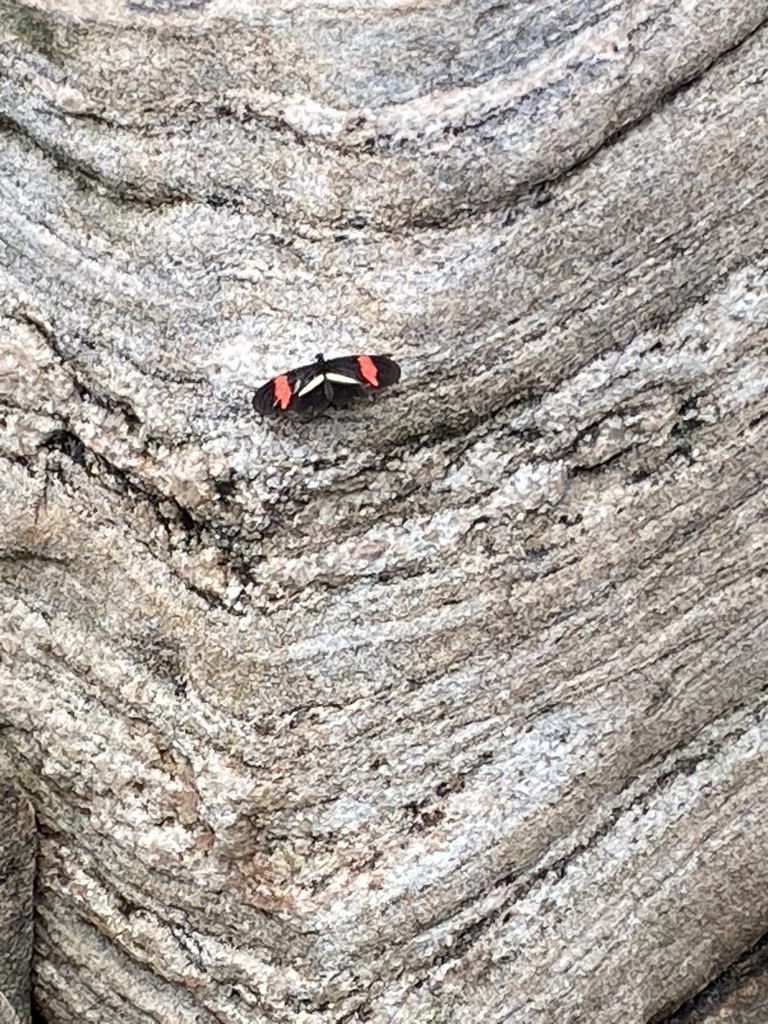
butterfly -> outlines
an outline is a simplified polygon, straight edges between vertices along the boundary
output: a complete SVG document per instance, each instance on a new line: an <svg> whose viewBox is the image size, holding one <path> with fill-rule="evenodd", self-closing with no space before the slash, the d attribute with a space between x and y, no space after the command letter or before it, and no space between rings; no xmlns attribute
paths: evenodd
<svg viewBox="0 0 768 1024"><path fill-rule="evenodd" d="M331 407L336 408L347 406L356 399L370 395L380 389L398 382L400 378L400 366L388 356L353 355L326 360L323 354L318 354L314 362L286 372L268 381L255 392L252 400L255 411L263 417L275 416L288 412L296 412L310 418Z"/></svg>

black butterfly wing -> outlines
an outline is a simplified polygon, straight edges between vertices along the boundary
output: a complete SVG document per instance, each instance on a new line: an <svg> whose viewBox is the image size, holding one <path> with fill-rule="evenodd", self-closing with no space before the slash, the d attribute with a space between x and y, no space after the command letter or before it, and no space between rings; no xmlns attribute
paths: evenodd
<svg viewBox="0 0 768 1024"><path fill-rule="evenodd" d="M377 387L386 387L398 383L400 379L401 373L400 367L392 358L387 355L368 357L374 365L377 371Z"/></svg>
<svg viewBox="0 0 768 1024"><path fill-rule="evenodd" d="M317 388L300 398L300 392L322 372L320 363L315 361L277 376L258 388L253 397L252 402L255 411L263 417L277 416L287 411L320 411L328 405L327 400L322 404L317 393ZM321 385L319 389L321 396L323 391Z"/></svg>
<svg viewBox="0 0 768 1024"><path fill-rule="evenodd" d="M400 378L400 368L389 356L379 356L357 355L329 360L324 363L324 371L333 393L332 404L338 406L347 405L357 397L364 397L381 388L396 383Z"/></svg>
<svg viewBox="0 0 768 1024"><path fill-rule="evenodd" d="M265 417L276 415L282 411L277 401L275 394L275 385L279 377L269 381L257 389L252 399L253 408L260 416Z"/></svg>

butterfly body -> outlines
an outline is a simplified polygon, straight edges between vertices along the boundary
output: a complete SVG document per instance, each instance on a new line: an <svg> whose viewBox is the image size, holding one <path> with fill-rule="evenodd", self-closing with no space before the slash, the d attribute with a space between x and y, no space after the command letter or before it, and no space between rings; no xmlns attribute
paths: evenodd
<svg viewBox="0 0 768 1024"><path fill-rule="evenodd" d="M314 362L289 371L270 380L256 391L253 398L254 409L263 417L275 416L288 412L295 412L310 417L317 415L330 407L338 408L345 407L355 400L369 395L382 388L395 383L400 379L400 367L388 356L353 355L326 360L320 353Z"/></svg>

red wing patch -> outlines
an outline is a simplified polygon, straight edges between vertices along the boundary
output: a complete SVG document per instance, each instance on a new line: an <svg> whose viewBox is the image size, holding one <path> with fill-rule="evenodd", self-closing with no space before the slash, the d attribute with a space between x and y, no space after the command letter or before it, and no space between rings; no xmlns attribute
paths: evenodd
<svg viewBox="0 0 768 1024"><path fill-rule="evenodd" d="M364 355L356 357L357 368L360 377L364 383L373 388L378 387L378 374L376 366L371 357Z"/></svg>
<svg viewBox="0 0 768 1024"><path fill-rule="evenodd" d="M287 375L284 374L279 376L272 381L272 388L274 395L274 404L281 410L285 410L289 406L292 395L290 384Z"/></svg>

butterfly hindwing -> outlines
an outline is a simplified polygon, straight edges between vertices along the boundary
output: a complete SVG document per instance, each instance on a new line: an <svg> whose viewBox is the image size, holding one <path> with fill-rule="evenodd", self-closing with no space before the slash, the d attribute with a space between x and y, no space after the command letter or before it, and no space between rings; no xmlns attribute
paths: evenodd
<svg viewBox="0 0 768 1024"><path fill-rule="evenodd" d="M302 366L275 377L257 390L253 398L254 409L262 416L274 416L289 411L312 417L330 407L344 407L359 397L363 397L382 387L396 383L400 378L400 367L388 356L353 355L326 360L319 354L314 363Z"/></svg>

